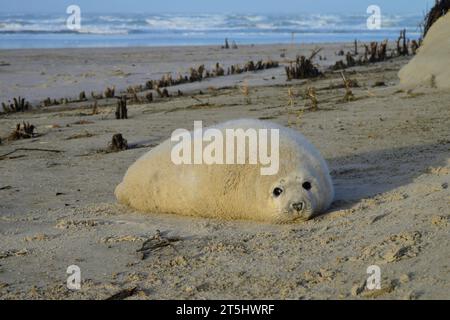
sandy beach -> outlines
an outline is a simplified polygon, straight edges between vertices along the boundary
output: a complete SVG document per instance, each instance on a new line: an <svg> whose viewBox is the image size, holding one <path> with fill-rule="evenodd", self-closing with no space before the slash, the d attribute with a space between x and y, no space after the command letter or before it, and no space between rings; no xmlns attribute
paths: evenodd
<svg viewBox="0 0 450 320"><path fill-rule="evenodd" d="M86 91L89 101L37 108L29 112L0 114L0 299L105 299L124 292L127 299L447 299L450 291L450 188L450 91L424 87L412 90L399 88L398 72L413 56L407 56L345 69L345 77L359 84L351 88L354 98L346 102L341 72L328 69L337 61L345 58L335 53L353 50L353 43L324 43L311 45L256 45L224 50L217 46L89 49L29 49L0 51L0 103L20 95L36 106L47 97L76 99L81 91ZM299 130L319 149L329 165L336 192L335 200L327 213L306 222L280 225L250 221L231 221L137 212L116 203L114 189L130 165L141 155L169 137L177 127L192 130L194 120L202 120L205 126L236 118L252 118L269 120ZM279 68L219 77L168 87L170 98L159 98L153 89L154 102L128 105L128 120L115 120L116 99L99 99L97 112L92 111L90 92L100 93L110 86L123 93L127 87L158 79L168 72L186 74L190 68L204 64L209 70L218 62L226 69L234 64L270 59L280 62ZM299 54L309 56L314 48L322 48L316 61L324 74L318 78L287 81L284 67ZM37 133L33 138L8 141L7 137L19 122L34 124ZM368 290L365 286L367 267L377 265L381 268L382 290ZM140 147L113 153L103 152L115 133L121 133L128 143ZM68 290L66 268L71 265L80 266L82 281L81 290ZM318 101L318 111L311 111L303 93L314 86ZM143 244L156 244L142 251ZM248 87L248 95L243 94L243 87Z"/></svg>

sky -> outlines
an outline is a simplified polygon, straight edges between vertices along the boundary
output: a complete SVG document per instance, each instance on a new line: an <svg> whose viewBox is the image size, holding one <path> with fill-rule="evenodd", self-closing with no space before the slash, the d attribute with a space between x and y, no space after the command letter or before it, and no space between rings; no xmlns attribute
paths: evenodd
<svg viewBox="0 0 450 320"><path fill-rule="evenodd" d="M383 13L416 14L422 14L433 5L434 0L165 0L65 0L0 0L0 13L53 13L64 12L69 5L74 4L79 5L82 11L86 13L162 13L286 13L365 13L369 5L378 5Z"/></svg>

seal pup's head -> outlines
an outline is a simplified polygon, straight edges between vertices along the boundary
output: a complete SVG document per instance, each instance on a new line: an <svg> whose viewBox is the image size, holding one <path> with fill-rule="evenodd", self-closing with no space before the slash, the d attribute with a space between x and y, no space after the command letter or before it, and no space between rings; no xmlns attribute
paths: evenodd
<svg viewBox="0 0 450 320"><path fill-rule="evenodd" d="M328 167L326 163L317 150L308 142L305 140L296 146L289 144L289 146L281 144L280 161L280 170L278 175L274 176L274 180L270 184L266 185L266 192L269 198L268 205L273 212L275 220L281 223L299 220L308 220L328 209L334 198L334 190Z"/></svg>
<svg viewBox="0 0 450 320"><path fill-rule="evenodd" d="M304 169L290 174L272 184L268 191L270 204L274 211L276 221L282 223L297 220L301 221L310 219L327 209L331 203L334 195L331 180L325 173L323 178L312 175L305 175Z"/></svg>

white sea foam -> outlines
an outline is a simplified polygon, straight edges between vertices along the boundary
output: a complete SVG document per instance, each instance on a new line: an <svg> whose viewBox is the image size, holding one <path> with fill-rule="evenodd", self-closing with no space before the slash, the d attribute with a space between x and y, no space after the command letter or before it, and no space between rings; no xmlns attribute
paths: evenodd
<svg viewBox="0 0 450 320"><path fill-rule="evenodd" d="M132 35L136 45L201 44L217 44L217 39L226 37L244 43L261 43L289 41L291 32L300 34L312 41L346 41L356 38L363 40L371 40L388 38L396 39L399 30L404 28L408 29L408 34L419 31L418 26L423 17L418 15L382 15L382 29L375 31L368 31L366 25L367 15L363 13L358 15L316 14L296 14L274 15L250 14L106 14L99 15L89 14L82 14L81 30L69 30L66 26L67 15L17 15L0 13L0 48L7 48L23 45L25 38L32 46L36 34L58 34L57 38L62 44L57 44L55 39L49 39L45 46L64 46L71 42L64 37L66 33L72 41L77 33L84 36L76 41L90 41L89 46L94 42L87 37L101 36L103 45L121 45L120 41L115 38L114 42L108 43L108 37ZM16 44L6 34L15 34L20 38ZM130 43L128 39L121 37L123 42L126 46Z"/></svg>

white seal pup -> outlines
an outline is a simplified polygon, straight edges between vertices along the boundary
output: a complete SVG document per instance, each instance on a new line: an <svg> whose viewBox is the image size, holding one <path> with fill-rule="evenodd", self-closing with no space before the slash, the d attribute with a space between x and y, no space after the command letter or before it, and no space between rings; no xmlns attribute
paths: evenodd
<svg viewBox="0 0 450 320"><path fill-rule="evenodd" d="M306 220L326 210L333 200L334 191L327 164L318 151L303 135L296 131L271 122L251 119L240 119L226 122L205 129L205 135L207 131L225 135L227 130L242 130L247 133L248 129L278 132L278 157L277 170L268 174L262 174L264 165L260 162L251 164L249 160L253 150L247 145L244 164L220 164L216 163L186 164L178 164L173 161L174 151L178 144L168 139L145 154L129 167L122 181L114 191L119 202L142 211L230 219L247 219L276 222L288 222L296 220ZM205 137L201 137L196 130L190 132L186 130L188 138L193 139L188 145L194 145L197 140L202 139L204 145ZM274 141L270 140L270 146L275 145ZM272 157L275 151L268 147L271 151Z"/></svg>

